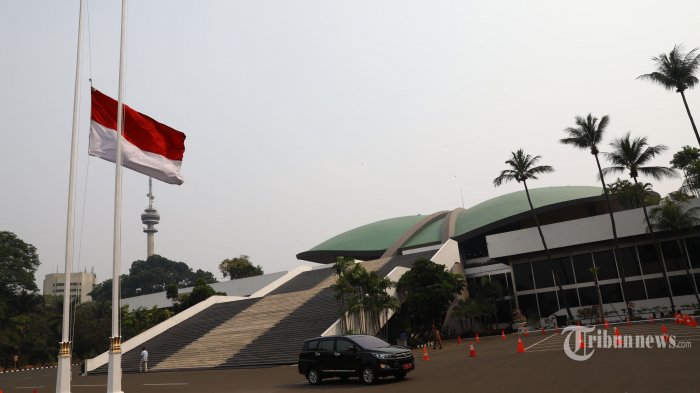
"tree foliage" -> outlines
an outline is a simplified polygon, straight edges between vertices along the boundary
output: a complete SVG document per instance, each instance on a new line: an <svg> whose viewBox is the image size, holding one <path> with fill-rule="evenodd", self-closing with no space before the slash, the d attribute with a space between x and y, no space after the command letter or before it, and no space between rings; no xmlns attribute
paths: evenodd
<svg viewBox="0 0 700 393"><path fill-rule="evenodd" d="M219 268L224 277L230 277L231 280L261 275L265 273L260 265L254 266L250 260L248 255L241 254L239 257L235 258L225 259L220 263Z"/></svg>
<svg viewBox="0 0 700 393"><path fill-rule="evenodd" d="M386 277L380 277L375 271L369 272L361 264L357 264L351 259L338 257L334 266L338 277L333 287L336 292L336 299L338 303L338 309L341 321L341 329L345 334L350 333L368 334L375 335L380 331L382 314L390 310L395 310L399 308L398 300L387 293L388 289L393 288L396 284Z"/></svg>
<svg viewBox="0 0 700 393"><path fill-rule="evenodd" d="M398 282L397 289L404 299L401 309L403 313L408 314L413 331L429 334L433 321L440 322L444 320L448 309L452 301L465 287L466 283L461 275L451 273L442 265L436 264L424 257L416 261L410 271L406 272Z"/></svg>
<svg viewBox="0 0 700 393"><path fill-rule="evenodd" d="M217 292L202 279L199 279L196 283L191 292L177 295L175 298L172 298L175 312L180 312L210 297L215 295L224 296L227 294L223 292ZM172 296L174 292L170 291L168 295Z"/></svg>
<svg viewBox="0 0 700 393"><path fill-rule="evenodd" d="M639 196L641 194L645 205L648 206L657 204L659 202L660 198L659 194L653 191L651 183L641 183L635 184L626 179L622 180L618 178L615 182L607 185L610 195L617 200L620 206L625 209L632 209L641 207Z"/></svg>
<svg viewBox="0 0 700 393"><path fill-rule="evenodd" d="M193 287L198 279L202 279L207 283L216 283L216 279L212 273L200 269L193 271L186 263L173 261L159 255L154 255L145 260L138 260L133 262L129 270L129 274L122 274L121 279L121 297L126 298L146 294L162 292L170 285L174 285L179 288ZM111 300L112 286L112 281L109 279L101 283L97 284L90 294L93 300Z"/></svg>
<svg viewBox="0 0 700 393"><path fill-rule="evenodd" d="M33 245L26 243L11 232L5 231L0 231L0 301L8 296L14 296L24 293L33 293L39 291L34 279L34 275L40 263L36 249Z"/></svg>

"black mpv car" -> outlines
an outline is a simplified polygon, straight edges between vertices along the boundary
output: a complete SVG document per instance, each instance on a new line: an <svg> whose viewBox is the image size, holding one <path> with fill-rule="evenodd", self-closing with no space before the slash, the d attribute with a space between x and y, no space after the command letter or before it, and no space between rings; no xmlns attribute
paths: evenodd
<svg viewBox="0 0 700 393"><path fill-rule="evenodd" d="M300 374L304 375L312 385L320 384L323 378L336 377L346 380L350 377L357 377L366 384L373 384L379 377L392 376L398 379L402 379L415 368L414 358L409 348L392 345L374 336L362 335L351 335L347 336L329 336L305 340L302 350L299 355L298 369Z"/></svg>

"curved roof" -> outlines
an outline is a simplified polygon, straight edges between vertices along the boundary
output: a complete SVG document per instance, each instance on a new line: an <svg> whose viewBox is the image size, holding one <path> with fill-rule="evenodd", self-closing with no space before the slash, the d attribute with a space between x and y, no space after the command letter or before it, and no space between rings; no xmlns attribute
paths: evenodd
<svg viewBox="0 0 700 393"><path fill-rule="evenodd" d="M454 237L460 237L475 230L511 217L529 211L529 205L524 190L496 197L478 204L461 212L457 219ZM564 202L572 201L594 197L600 197L602 193L602 188L587 186L562 186L530 189L530 196L535 209Z"/></svg>
<svg viewBox="0 0 700 393"><path fill-rule="evenodd" d="M356 258L378 258L405 234L425 219L429 215L414 215L387 219L364 225L350 230L333 237L307 251L298 254L296 258L325 263L332 263L337 255L352 256ZM477 231L530 211L524 190L496 197L466 209L455 210L456 220L451 237L458 239L468 237ZM583 199L599 198L602 192L602 188L586 186L565 186L530 189L533 205L536 209L559 206L563 203L579 202ZM403 244L401 248L415 248L442 243L444 229L448 215L434 220L423 227Z"/></svg>

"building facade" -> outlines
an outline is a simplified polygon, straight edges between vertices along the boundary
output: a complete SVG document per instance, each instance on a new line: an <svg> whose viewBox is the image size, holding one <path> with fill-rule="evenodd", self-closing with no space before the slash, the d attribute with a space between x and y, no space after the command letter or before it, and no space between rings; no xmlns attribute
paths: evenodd
<svg viewBox="0 0 700 393"><path fill-rule="evenodd" d="M92 300L89 294L94 288L96 281L96 275L93 273L81 272L83 273L71 273L70 292L71 290L71 299L78 299L80 303L88 302ZM47 295L64 296L65 288L65 273L46 274L43 284L43 294Z"/></svg>

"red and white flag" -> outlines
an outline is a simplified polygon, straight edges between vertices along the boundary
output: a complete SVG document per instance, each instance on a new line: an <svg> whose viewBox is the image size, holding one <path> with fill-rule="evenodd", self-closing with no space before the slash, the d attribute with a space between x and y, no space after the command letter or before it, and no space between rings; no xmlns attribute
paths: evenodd
<svg viewBox="0 0 700 393"><path fill-rule="evenodd" d="M182 161L185 149L185 134L156 121L151 118L124 105L124 116L122 140L122 146L123 166L138 172L170 184L183 184L183 179L180 173ZM117 139L117 113L118 105L117 101L92 88L92 101L91 122L89 144L89 154L116 163Z"/></svg>

